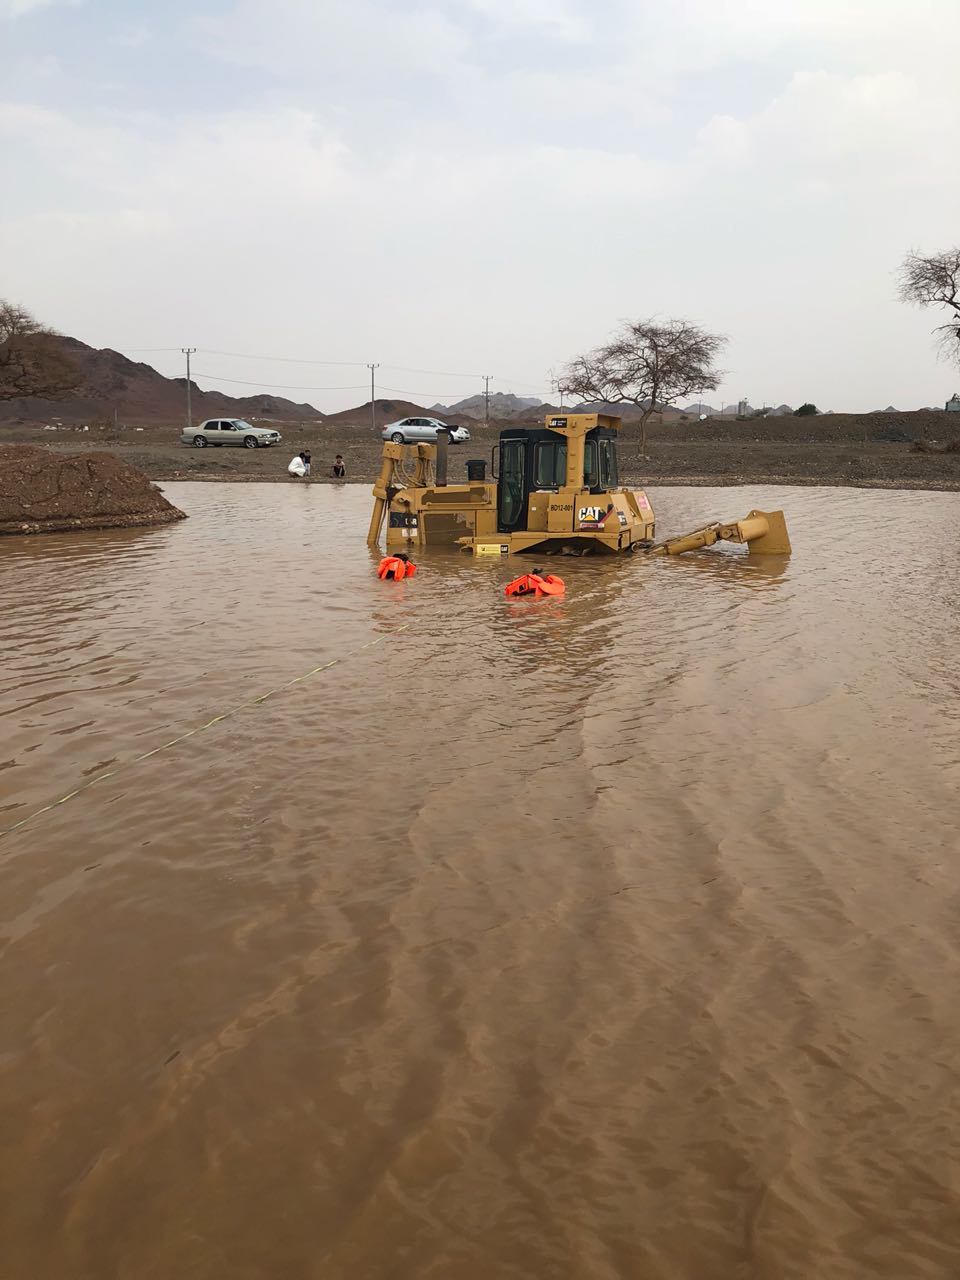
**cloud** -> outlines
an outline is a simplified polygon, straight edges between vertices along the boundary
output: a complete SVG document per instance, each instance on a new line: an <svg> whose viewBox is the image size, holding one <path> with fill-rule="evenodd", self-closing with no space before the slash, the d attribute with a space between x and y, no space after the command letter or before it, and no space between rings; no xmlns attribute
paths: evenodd
<svg viewBox="0 0 960 1280"><path fill-rule="evenodd" d="M221 220L229 208L234 221L240 209L256 209L285 200L320 202L347 183L349 149L336 132L309 112L285 107L269 111L233 111L196 121L186 118L171 121L146 115L118 118L95 124L81 124L62 112L26 104L0 103L0 136L28 143L38 163L45 159L55 177L82 182L91 208L107 208L116 196L147 211L176 210L184 197Z"/></svg>
<svg viewBox="0 0 960 1280"><path fill-rule="evenodd" d="M24 17L28 14L59 4L74 6L82 2L82 0L0 0L0 20L13 20Z"/></svg>
<svg viewBox="0 0 960 1280"><path fill-rule="evenodd" d="M561 0L466 0L467 7L498 27L510 31L526 28L541 29L564 40L575 41L583 39L588 29L585 13L577 11L576 7Z"/></svg>
<svg viewBox="0 0 960 1280"><path fill-rule="evenodd" d="M11 20L21 17L30 12L46 7L55 0L0 0L0 20L5 19Z"/></svg>
<svg viewBox="0 0 960 1280"><path fill-rule="evenodd" d="M240 66L265 70L285 77L307 75L322 92L331 80L349 82L355 93L393 91L399 97L412 98L425 91L416 76L452 77L468 45L467 33L440 12L428 8L408 9L371 0L326 0L322 5L313 0L238 0L217 15L198 17L194 27L197 37L216 56Z"/></svg>
<svg viewBox="0 0 960 1280"><path fill-rule="evenodd" d="M675 0L664 6L637 6L630 0L618 0L620 22L611 24L618 46L629 51L634 64L689 73L732 64L742 68L750 64L782 59L814 67L839 64L876 69L885 62L901 68L906 60L914 68L948 59L953 62L960 31L960 7L951 0L912 0L907 14L902 0L724 0Z"/></svg>
<svg viewBox="0 0 960 1280"><path fill-rule="evenodd" d="M208 345L244 351L252 324L261 349L378 358L428 368L487 367L529 377L600 338L625 314L686 313L732 335L731 358L741 391L790 399L789 372L799 362L811 380L799 393L837 405L852 361L823 354L824 334L842 351L851 333L869 334L864 351L882 350L883 334L903 334L890 276L906 245L950 243L960 186L950 163L960 104L952 73L952 37L960 31L960 5L915 0L906 24L899 0L680 0L657 6L629 0L410 0L206 0L205 16L163 26L119 59L109 46L132 30L100 13L87 53L43 39L71 70L70 84L23 75L0 107L0 142L19 177L0 210L0 248L12 288L59 326L116 344L118 329L141 346L188 321ZM163 74L193 41L183 81L174 84ZM928 354L922 323L917 369Z"/></svg>
<svg viewBox="0 0 960 1280"><path fill-rule="evenodd" d="M933 80L922 82L899 71L843 76L822 71L794 73L785 89L757 113L740 118L718 113L698 132L695 162L716 169L753 170L756 180L794 190L814 182L826 198L850 187L887 195L907 185L951 184L952 179L943 173L943 158L948 155L960 124L960 99Z"/></svg>
<svg viewBox="0 0 960 1280"><path fill-rule="evenodd" d="M120 27L111 35L110 40L112 44L118 47L130 49L137 49L147 44L153 37L153 33L150 27L145 23L127 23Z"/></svg>

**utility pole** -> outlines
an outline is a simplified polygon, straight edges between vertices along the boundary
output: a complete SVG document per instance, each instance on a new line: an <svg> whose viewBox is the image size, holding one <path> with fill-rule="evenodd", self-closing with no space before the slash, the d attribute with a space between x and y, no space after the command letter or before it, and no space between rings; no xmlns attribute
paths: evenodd
<svg viewBox="0 0 960 1280"><path fill-rule="evenodd" d="M483 379L485 383L484 398L484 425L489 427L489 384L493 375L484 375Z"/></svg>
<svg viewBox="0 0 960 1280"><path fill-rule="evenodd" d="M197 348L182 348L181 350L186 356L186 395L187 417L187 426L188 430L192 428L191 393L190 362L191 354L196 352Z"/></svg>
<svg viewBox="0 0 960 1280"><path fill-rule="evenodd" d="M368 363L367 367L371 370L371 422L374 433L376 430L375 407L375 369L379 366L379 362L375 363Z"/></svg>

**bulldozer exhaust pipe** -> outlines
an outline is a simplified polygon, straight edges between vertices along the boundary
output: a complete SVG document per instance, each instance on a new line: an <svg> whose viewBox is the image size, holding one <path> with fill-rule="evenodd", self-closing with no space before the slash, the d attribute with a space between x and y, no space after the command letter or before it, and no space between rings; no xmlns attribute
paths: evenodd
<svg viewBox="0 0 960 1280"><path fill-rule="evenodd" d="M436 487L443 487L447 486L448 462L448 453L450 438L448 430L438 430L436 437L435 482Z"/></svg>

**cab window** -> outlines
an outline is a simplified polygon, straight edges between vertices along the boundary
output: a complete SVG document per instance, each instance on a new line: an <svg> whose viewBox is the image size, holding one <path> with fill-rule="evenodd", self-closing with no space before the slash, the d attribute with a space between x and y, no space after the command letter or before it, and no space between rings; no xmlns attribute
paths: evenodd
<svg viewBox="0 0 960 1280"><path fill-rule="evenodd" d="M564 485L566 478L566 456L567 448L565 440L538 442L535 449L534 472L534 488L539 489L554 489Z"/></svg>
<svg viewBox="0 0 960 1280"><path fill-rule="evenodd" d="M602 489L614 489L619 487L617 460L615 442L611 439L602 439L598 441L599 448L600 482Z"/></svg>
<svg viewBox="0 0 960 1280"><path fill-rule="evenodd" d="M499 495L499 522L501 529L508 530L518 527L522 519L525 501L524 480L525 458L525 440L503 440L501 447Z"/></svg>
<svg viewBox="0 0 960 1280"><path fill-rule="evenodd" d="M596 440L587 439L585 443L584 456L584 483L585 487L592 489L598 486L599 478L597 444Z"/></svg>

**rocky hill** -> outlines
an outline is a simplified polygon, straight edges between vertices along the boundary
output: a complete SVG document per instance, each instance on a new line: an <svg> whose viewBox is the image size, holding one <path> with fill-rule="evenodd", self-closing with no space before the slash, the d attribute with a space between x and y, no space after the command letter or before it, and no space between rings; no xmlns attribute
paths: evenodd
<svg viewBox="0 0 960 1280"><path fill-rule="evenodd" d="M625 424L639 421L643 413L642 407L627 403L616 404L599 402L589 402L566 407L564 411L568 413L604 413L619 417ZM670 406L662 409L657 409L654 416L658 419L662 416L664 422L680 420L686 413L681 409ZM553 406L541 405L535 414L542 419L543 414L552 411ZM645 407L649 407L648 401Z"/></svg>
<svg viewBox="0 0 960 1280"><path fill-rule="evenodd" d="M81 369L82 380L75 392L64 399L55 400L33 397L0 401L0 422L46 422L57 420L67 423L109 421L116 415L120 422L154 423L183 421L185 412L186 378L165 378L148 364L135 362L111 349L95 349L73 338L57 337L65 355ZM192 410L195 421L218 415L286 421L316 421L322 416L313 406L269 395L234 397L218 392L202 392L194 382L191 390Z"/></svg>
<svg viewBox="0 0 960 1280"><path fill-rule="evenodd" d="M411 402L393 399L377 399L374 404L374 418L377 428L381 428L385 424L409 417L435 417L442 416L444 422L454 425L476 425L474 419L462 414L448 412L438 413L436 407L428 409ZM367 429L371 430L371 406L369 401L362 405L325 416L323 420L325 426Z"/></svg>
<svg viewBox="0 0 960 1280"><path fill-rule="evenodd" d="M543 403L538 397L523 397L508 393L497 393L489 395L489 412L491 420L508 420L515 417L528 416L530 411L539 407ZM442 415L458 414L476 420L483 420L486 410L485 395L479 394L464 399L449 406L438 404L434 405L431 412Z"/></svg>

